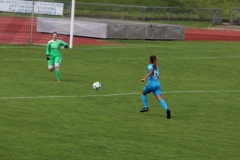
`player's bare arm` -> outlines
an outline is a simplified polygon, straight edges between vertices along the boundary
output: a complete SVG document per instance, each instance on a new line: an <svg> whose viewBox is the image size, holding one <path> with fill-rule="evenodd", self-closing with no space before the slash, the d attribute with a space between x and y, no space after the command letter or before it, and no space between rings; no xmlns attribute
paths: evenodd
<svg viewBox="0 0 240 160"><path fill-rule="evenodd" d="M151 68L148 74L146 74L146 75L142 80L141 78L141 82L143 82L152 74L153 70Z"/></svg>

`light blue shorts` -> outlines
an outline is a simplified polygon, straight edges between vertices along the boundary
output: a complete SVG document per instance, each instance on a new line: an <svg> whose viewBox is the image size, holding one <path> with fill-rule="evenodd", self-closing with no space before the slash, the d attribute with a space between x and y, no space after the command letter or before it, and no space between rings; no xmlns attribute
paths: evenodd
<svg viewBox="0 0 240 160"><path fill-rule="evenodd" d="M162 90L161 85L157 86L152 86L146 85L143 90L145 94L147 94L153 92L154 95L161 95L162 94Z"/></svg>

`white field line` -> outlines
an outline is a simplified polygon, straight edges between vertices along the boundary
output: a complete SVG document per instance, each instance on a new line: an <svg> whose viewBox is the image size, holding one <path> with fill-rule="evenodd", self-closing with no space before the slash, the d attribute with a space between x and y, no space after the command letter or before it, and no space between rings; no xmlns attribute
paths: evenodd
<svg viewBox="0 0 240 160"><path fill-rule="evenodd" d="M191 53L196 53L196 50L198 53L198 49L197 51L196 48L192 47L180 46L167 46L161 45L163 46L155 45L145 45L147 46L140 45L142 46L134 45L127 45L127 44L123 46L119 46L101 47L92 47L86 48L82 47L80 48L74 48L71 50L93 50L108 49L112 49L114 50L119 49L144 48L163 48L181 50L187 50L194 51ZM29 47L21 46L23 47L17 46L18 47L10 46L0 46L0 50L2 48L8 49L6 48L17 49L43 49L43 47L41 46L35 46ZM192 58L188 58L191 59L202 59L213 58L211 59L217 58L215 57L196 57ZM236 55L236 56L230 57L216 57L218 58L240 58L240 55ZM220 53L218 52L206 51L202 51L200 52L209 53ZM82 59L85 60L109 60L107 59ZM169 58L172 59L188 59L186 58ZM13 60L29 60L27 59L12 59ZM42 59L28 59L31 60L44 60ZM123 58L123 60L127 60L129 58ZM6 60L10 60L10 59L6 59ZM0 59L3 60L5 59ZM136 59L138 59L137 57ZM75 60L77 60L76 58ZM116 60L115 58L114 60Z"/></svg>
<svg viewBox="0 0 240 160"><path fill-rule="evenodd" d="M231 59L240 58L240 54L239 56L235 56L221 57L200 57L184 58L157 58L160 60L182 60L180 59L185 60L200 59ZM94 59L65 59L68 60L78 60L82 61L91 60L89 61L96 60L142 60L140 59L146 60L146 58L98 58Z"/></svg>
<svg viewBox="0 0 240 160"><path fill-rule="evenodd" d="M92 59L88 59L82 58L84 59L65 59L63 60L79 61L102 61L113 60L117 61L124 60L146 60L146 58L100 58ZM240 54L239 56L220 57L200 57L184 58L157 58L160 60L185 60L202 59L238 59L240 58ZM41 58L43 59L0 59L0 61L39 61L44 60L45 62L45 58Z"/></svg>
<svg viewBox="0 0 240 160"><path fill-rule="evenodd" d="M119 46L121 45L116 46L104 47L95 47L83 48L85 47L77 48L79 47L71 49L74 50L80 50L78 51L85 50L98 50L105 49L103 50L110 49L114 50L119 49L126 49L149 48L165 48L171 50L185 50L192 51L192 53L200 52L205 53L218 53L220 52L206 51L202 51L196 50L196 48L195 47L177 46L167 46L161 45L163 46L155 45L149 45L145 46L141 45L142 46L134 45L129 45L125 44L124 46ZM236 58L235 56L233 57L203 57L197 58L199 57L189 58L169 58L172 59L190 59L188 60L195 59L215 59L240 58L240 55L236 55ZM24 46L20 47L4 46L0 46L0 50L1 48L24 49L43 49L43 47L44 47L45 50L45 46L35 46L30 47ZM84 60L109 60L107 59L81 59ZM122 58L124 59L113 59L115 60L129 60L126 58ZM27 59L12 59L11 60L16 60L29 60ZM31 60L44 60L42 59L30 59ZM11 59L7 59L6 58L7 62L9 60ZM6 59L0 59L2 60L4 60ZM113 60L112 59L108 59L111 60ZM76 60L78 59L73 59ZM138 59L137 57L136 59ZM165 59L164 57L163 59Z"/></svg>
<svg viewBox="0 0 240 160"><path fill-rule="evenodd" d="M147 45L143 46L142 44L141 46L135 45L122 44L124 45L119 44L121 45L107 46L108 47L104 46L105 47L101 46L87 47L86 48L82 47L75 47L72 49L70 50L91 50L108 49L122 49L139 48L162 48L177 49L192 50L196 51L196 47L177 46L172 46L156 45ZM41 46L0 46L0 48L6 49L10 48L8 49L40 49L44 48L45 50L45 46L43 45ZM210 51L203 51L206 52L212 52ZM231 48L229 47L223 47L226 48Z"/></svg>
<svg viewBox="0 0 240 160"><path fill-rule="evenodd" d="M189 47L183 46L185 47L179 46L163 46L155 45L139 46L135 45L131 46L124 45L126 46L107 47L97 47L91 48L93 47L87 48L76 48L72 50L92 50L97 49L95 50L104 49L121 49L140 48L164 48L175 49L180 50L178 49L185 50L190 50L194 51L195 54L196 48ZM161 59L169 59L184 60L203 59L229 59L240 58L240 55L235 55L237 56L213 57L201 57L183 58L158 58ZM135 60L146 59L144 58L101 58L99 59L63 59L66 60L71 60L90 61L97 60L95 61L108 60ZM45 60L44 58L42 59L0 59L0 61L34 61ZM21 46L16 47L12 46L8 47L9 46L0 46L0 48L7 48L22 49L20 48L27 49L32 48L37 49L35 48L42 49L42 47L41 46L37 47L29 47L25 46L19 47ZM208 51L202 51L200 52L214 53L216 52Z"/></svg>
<svg viewBox="0 0 240 160"><path fill-rule="evenodd" d="M31 46L27 47L21 46L23 47L17 46L0 46L0 49L44 49L47 47L45 46Z"/></svg>
<svg viewBox="0 0 240 160"><path fill-rule="evenodd" d="M85 50L83 49L90 50L107 49L121 49L138 48L178 48L176 49L181 48L186 48L184 47L179 46L171 47L161 46L153 45L149 45L145 46L141 45L142 46L132 45L127 45L127 44L123 46L117 46L103 47L99 46L101 47L88 47L86 48L82 47L80 48L76 47L70 50ZM30 47L20 46L22 47L18 46L14 47L15 46L0 46L0 48L5 49L41 49L46 47L44 46L34 46Z"/></svg>
<svg viewBox="0 0 240 160"><path fill-rule="evenodd" d="M40 96L18 97L0 97L0 100L9 99L36 99L53 98L78 98L95 97L103 97L120 96L135 95L139 95L142 93L138 92L140 93L126 93L112 94L96 95L78 95L62 96L56 96L58 95L52 96ZM170 94L187 93L239 93L240 91L240 90L218 90L220 91L215 90L212 90L208 91L175 91L163 92L163 94Z"/></svg>
<svg viewBox="0 0 240 160"><path fill-rule="evenodd" d="M76 50L85 49L119 49L136 48L148 48L152 47L157 48L193 48L191 47L175 46L167 46L151 45L140 45L142 46L137 45L119 44L121 45L107 46L108 47L104 46L100 46L88 47L84 48L86 47L75 47L71 49L75 50L74 49ZM34 49L38 48L41 49L46 47L46 45L42 45L40 46L0 46L0 48L7 49L27 49L31 48Z"/></svg>

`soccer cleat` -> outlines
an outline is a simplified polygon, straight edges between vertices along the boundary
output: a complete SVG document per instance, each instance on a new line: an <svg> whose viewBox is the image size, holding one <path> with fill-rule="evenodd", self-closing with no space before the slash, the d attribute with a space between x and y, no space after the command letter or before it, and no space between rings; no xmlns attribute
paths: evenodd
<svg viewBox="0 0 240 160"><path fill-rule="evenodd" d="M167 119L170 119L171 118L171 114L169 109L168 108L166 112L167 114Z"/></svg>
<svg viewBox="0 0 240 160"><path fill-rule="evenodd" d="M150 110L148 108L144 108L139 111L141 112L146 112Z"/></svg>
<svg viewBox="0 0 240 160"><path fill-rule="evenodd" d="M58 83L60 83L60 80L57 80Z"/></svg>

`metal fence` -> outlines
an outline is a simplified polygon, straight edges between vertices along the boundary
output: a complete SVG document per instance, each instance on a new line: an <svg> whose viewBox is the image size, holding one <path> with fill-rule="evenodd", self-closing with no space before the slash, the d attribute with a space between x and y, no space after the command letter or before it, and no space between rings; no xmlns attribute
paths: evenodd
<svg viewBox="0 0 240 160"><path fill-rule="evenodd" d="M223 13L222 9L218 9L196 8L189 8L171 7L167 7L145 6L140 6L122 5L106 4L94 3L76 2L76 9L75 16L79 17L98 18L116 19L131 20L140 20L144 21L149 20L174 20L197 21L209 21L215 23L213 24L218 24L222 23L222 13Z"/></svg>
<svg viewBox="0 0 240 160"><path fill-rule="evenodd" d="M51 34L46 34L38 31L37 20L40 17L51 18L53 19L48 26L53 26L57 19L70 19L71 11L71 1L59 0L21 0L17 1L13 0L5 1L7 0L0 0L0 43L44 43L51 38ZM145 21L164 20L168 20L203 21L209 21L218 24L222 22L222 9L207 9L187 8L167 7L145 6L118 5L110 4L92 3L76 2L75 7L75 18L88 18L107 19L126 20ZM59 3L63 4L61 9L62 13L60 14L54 13L58 11L51 7L51 3ZM239 9L233 9L233 20L238 16ZM69 36L63 34L61 38L69 39ZM59 28L56 27L51 29L57 31ZM66 26L61 27L69 27L70 24L66 24Z"/></svg>
<svg viewBox="0 0 240 160"><path fill-rule="evenodd" d="M231 8L230 15L230 23L234 23L240 21L240 8Z"/></svg>

